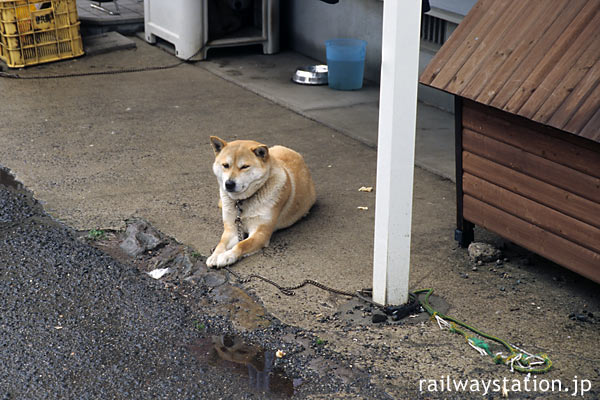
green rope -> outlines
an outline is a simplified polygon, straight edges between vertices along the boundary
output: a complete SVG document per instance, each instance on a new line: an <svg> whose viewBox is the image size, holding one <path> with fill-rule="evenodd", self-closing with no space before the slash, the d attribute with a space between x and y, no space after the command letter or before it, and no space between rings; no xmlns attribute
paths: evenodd
<svg viewBox="0 0 600 400"><path fill-rule="evenodd" d="M481 339L474 337L470 337L469 340L472 343L476 346L484 350L488 355L492 356L491 350L490 349L488 343Z"/></svg>
<svg viewBox="0 0 600 400"><path fill-rule="evenodd" d="M507 342L497 337L481 331L457 319L440 313L434 310L429 303L429 298L434 290L430 288L428 289L421 289L411 293L419 302L432 318L438 317L446 321L450 321L448 329L452 332L461 334L471 344L481 349L491 357L495 363L510 365L514 370L524 373L535 373L539 374L548 372L552 366L552 362L546 354L541 354L531 355L511 345ZM469 336L466 331L459 327L465 328L479 336L499 343L505 347L510 354L504 358L500 353L494 356L491 351L487 342L474 336ZM530 360L532 358L542 359L541 365L537 366L533 366ZM422 302L417 295L426 293Z"/></svg>

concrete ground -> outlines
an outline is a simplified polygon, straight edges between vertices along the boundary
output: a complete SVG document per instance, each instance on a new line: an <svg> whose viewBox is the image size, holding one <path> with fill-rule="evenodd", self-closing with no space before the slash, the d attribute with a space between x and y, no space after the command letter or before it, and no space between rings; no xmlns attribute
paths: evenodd
<svg viewBox="0 0 600 400"><path fill-rule="evenodd" d="M316 183L318 203L305 220L275 235L269 248L236 264L232 269L241 274L259 273L284 285L293 285L307 278L350 291L371 286L375 193L358 192L360 186L375 186L376 164L375 140L377 89L367 86L362 92L346 93L296 86L286 76L300 59L296 55L236 57L216 54L210 61L159 71L46 80L0 80L0 88L5 95L0 126L0 164L11 169L53 217L78 230L124 228L124 220L134 215L147 219L161 231L207 256L218 241L221 231L216 182L211 171L213 155L207 137L214 134L225 139L248 138L291 147L304 155ZM411 288L432 287L451 306L448 313L535 353L547 353L554 362L554 370L536 379L556 379L573 391L574 376L592 383L588 398L600 397L600 350L598 346L600 303L597 285L531 254L487 232L476 230L476 237L503 248L505 261L476 266L453 240L455 200L451 160L438 169L426 161L449 156L439 137L450 143L451 117L420 105L417 156L414 195ZM263 282L254 281L244 286L268 312L286 324L301 327L325 339L327 348L346 356L348 367L369 372L373 383L394 398L465 398L469 395L443 392L439 379L524 379L521 375L478 355L457 335L439 329L435 322L345 325L339 318L348 300L308 286L289 298ZM24 76L108 70L173 64L173 56L136 39L137 49L104 54L17 71ZM571 395L529 390L511 390L510 398L567 398ZM437 380L437 391L430 381L423 386L423 379ZM474 399L483 394L472 389ZM490 398L501 398L497 390Z"/></svg>

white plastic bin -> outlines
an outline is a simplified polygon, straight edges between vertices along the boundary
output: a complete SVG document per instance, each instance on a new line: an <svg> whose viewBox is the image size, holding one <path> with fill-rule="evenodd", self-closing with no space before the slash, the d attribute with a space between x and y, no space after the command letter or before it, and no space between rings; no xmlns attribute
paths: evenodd
<svg viewBox="0 0 600 400"><path fill-rule="evenodd" d="M187 59L195 55L204 46L203 24L204 18L203 14L204 6L204 1L200 0L144 0L145 37L147 42L152 43L156 43L156 36L169 42L174 45L177 57L183 59Z"/></svg>
<svg viewBox="0 0 600 400"><path fill-rule="evenodd" d="M205 59L209 48L225 47L245 45L262 45L264 54L273 54L279 51L279 0L254 0L259 11L261 24L261 28L244 29L226 36L209 41L209 35L208 0L144 0L145 32L146 41L150 43L156 43L156 36L174 45L177 58L188 59L192 57L196 60Z"/></svg>

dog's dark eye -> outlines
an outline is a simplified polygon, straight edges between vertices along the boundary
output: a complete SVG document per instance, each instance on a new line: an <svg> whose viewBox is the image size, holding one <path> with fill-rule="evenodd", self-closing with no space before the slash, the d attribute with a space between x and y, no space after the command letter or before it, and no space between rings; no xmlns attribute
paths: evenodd
<svg viewBox="0 0 600 400"><path fill-rule="evenodd" d="M240 168L242 170L250 168L249 167L249 165L242 165Z"/></svg>
<svg viewBox="0 0 600 400"><path fill-rule="evenodd" d="M223 168L228 169L229 168L229 164L228 163L224 163L223 165L222 163Z"/></svg>

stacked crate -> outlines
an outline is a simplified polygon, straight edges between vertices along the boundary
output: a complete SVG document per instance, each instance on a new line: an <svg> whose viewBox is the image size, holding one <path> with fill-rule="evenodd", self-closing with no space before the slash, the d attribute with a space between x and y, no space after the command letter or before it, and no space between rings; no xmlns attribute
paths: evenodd
<svg viewBox="0 0 600 400"><path fill-rule="evenodd" d="M14 1L0 0L0 57L11 69L80 56L84 54L75 0L22 0Z"/></svg>

